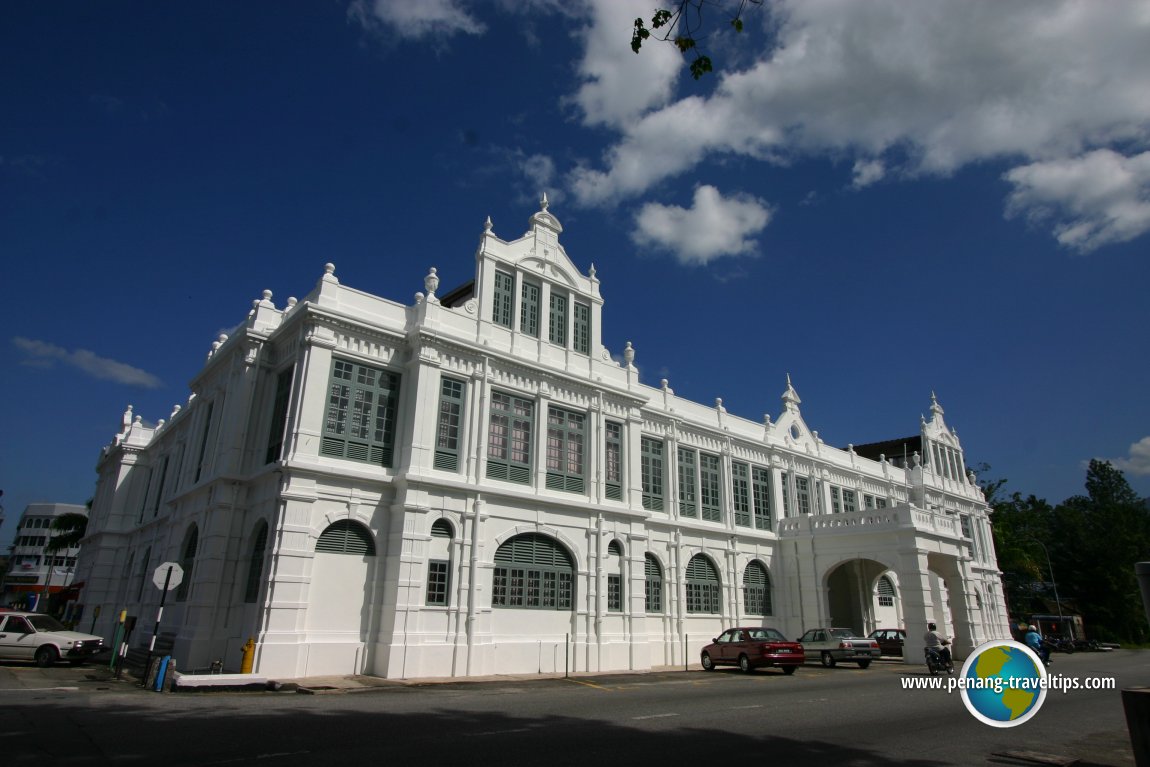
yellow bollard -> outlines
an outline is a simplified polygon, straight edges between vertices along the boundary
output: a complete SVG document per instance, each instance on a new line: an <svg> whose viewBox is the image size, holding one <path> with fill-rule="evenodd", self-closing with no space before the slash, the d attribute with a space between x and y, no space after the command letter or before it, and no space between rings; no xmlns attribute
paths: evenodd
<svg viewBox="0 0 1150 767"><path fill-rule="evenodd" d="M246 674L252 673L254 659L255 643L254 638L250 637L242 647L241 673Z"/></svg>

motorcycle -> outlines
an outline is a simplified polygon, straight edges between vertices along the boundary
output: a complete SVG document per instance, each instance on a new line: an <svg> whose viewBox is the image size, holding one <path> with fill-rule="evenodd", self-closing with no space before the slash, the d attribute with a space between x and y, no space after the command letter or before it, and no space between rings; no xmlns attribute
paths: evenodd
<svg viewBox="0 0 1150 767"><path fill-rule="evenodd" d="M954 670L953 661L950 657L944 658L939 648L927 647L924 650L925 661L929 672L932 676L942 673L949 675L953 674Z"/></svg>

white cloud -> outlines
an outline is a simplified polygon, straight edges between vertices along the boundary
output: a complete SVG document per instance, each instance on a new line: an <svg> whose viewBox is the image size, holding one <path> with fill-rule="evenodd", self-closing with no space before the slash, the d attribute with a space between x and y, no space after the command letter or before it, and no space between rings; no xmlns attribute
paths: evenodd
<svg viewBox="0 0 1150 767"><path fill-rule="evenodd" d="M159 388L163 385L159 378L147 372L124 363L101 357L90 351L81 349L70 351L46 342L19 337L15 337L12 342L29 356L25 364L51 367L57 362L74 367L96 379L108 380L127 385L148 388Z"/></svg>
<svg viewBox="0 0 1150 767"><path fill-rule="evenodd" d="M886 172L885 164L881 160L875 159L868 160L860 159L855 162L852 170L853 174L852 186L857 189L860 189L875 183L883 178Z"/></svg>
<svg viewBox="0 0 1150 767"><path fill-rule="evenodd" d="M1110 459L1111 463L1120 470L1136 475L1150 475L1150 435L1129 446L1128 458Z"/></svg>
<svg viewBox="0 0 1150 767"><path fill-rule="evenodd" d="M1107 149L1100 149L1076 158L1038 162L1012 169L1003 177L1015 186L1008 199L1007 216L1023 215L1035 222L1053 222L1054 234L1062 245L1086 253L1106 244L1128 241L1150 230L1150 151L1129 158Z"/></svg>
<svg viewBox="0 0 1150 767"><path fill-rule="evenodd" d="M704 185L696 188L691 209L652 203L645 204L635 218L637 228L631 237L639 246L670 250L681 263L704 265L723 256L755 254L757 246L754 237L763 231L771 219L772 212L769 206L761 200L746 196L723 197L713 186Z"/></svg>
<svg viewBox="0 0 1150 767"><path fill-rule="evenodd" d="M712 96L692 96L628 119L625 111L612 112L621 123L619 139L593 164L578 167L571 178L572 190L583 205L607 204L643 194L663 180L688 172L710 155L731 154L769 162L811 155L864 160L853 172L855 184L875 181L880 157L884 175L946 175L972 163L1003 159L1032 163L1064 161L1107 146L1145 147L1150 139L1150 4L1127 0L1106 3L1104 11L1088 0L957 0L953 2L909 3L899 0L779 0L764 8L778 22L776 44L745 70L725 72ZM1067 244L1104 241L1113 234L1091 228L1083 235L1069 228L1061 234Z"/></svg>
<svg viewBox="0 0 1150 767"><path fill-rule="evenodd" d="M404 38L420 39L427 37L446 38L459 33L472 34L483 34L487 27L465 9L466 4L457 0L354 0L348 10L349 16L369 29L383 27Z"/></svg>

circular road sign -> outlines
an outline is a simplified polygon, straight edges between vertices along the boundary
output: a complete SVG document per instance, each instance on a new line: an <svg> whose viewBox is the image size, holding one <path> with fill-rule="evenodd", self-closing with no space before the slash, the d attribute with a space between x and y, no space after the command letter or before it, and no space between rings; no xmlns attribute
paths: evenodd
<svg viewBox="0 0 1150 767"><path fill-rule="evenodd" d="M165 586L165 581L167 581L167 590L171 590L177 588L183 580L184 572L182 568L178 563L172 562L166 562L158 566L154 572L153 581L157 588L164 590ZM169 568L171 574L168 578Z"/></svg>

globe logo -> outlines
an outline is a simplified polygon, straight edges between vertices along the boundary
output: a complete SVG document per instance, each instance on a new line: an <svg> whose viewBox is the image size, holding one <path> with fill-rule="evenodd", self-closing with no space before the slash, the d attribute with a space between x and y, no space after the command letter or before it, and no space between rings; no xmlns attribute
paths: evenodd
<svg viewBox="0 0 1150 767"><path fill-rule="evenodd" d="M1044 665L1031 649L1018 642L1006 640L994 640L981 645L964 661L959 681L962 700L974 717L986 724L997 727L1014 727L1027 721L1039 711L1046 697L1046 671Z"/></svg>

